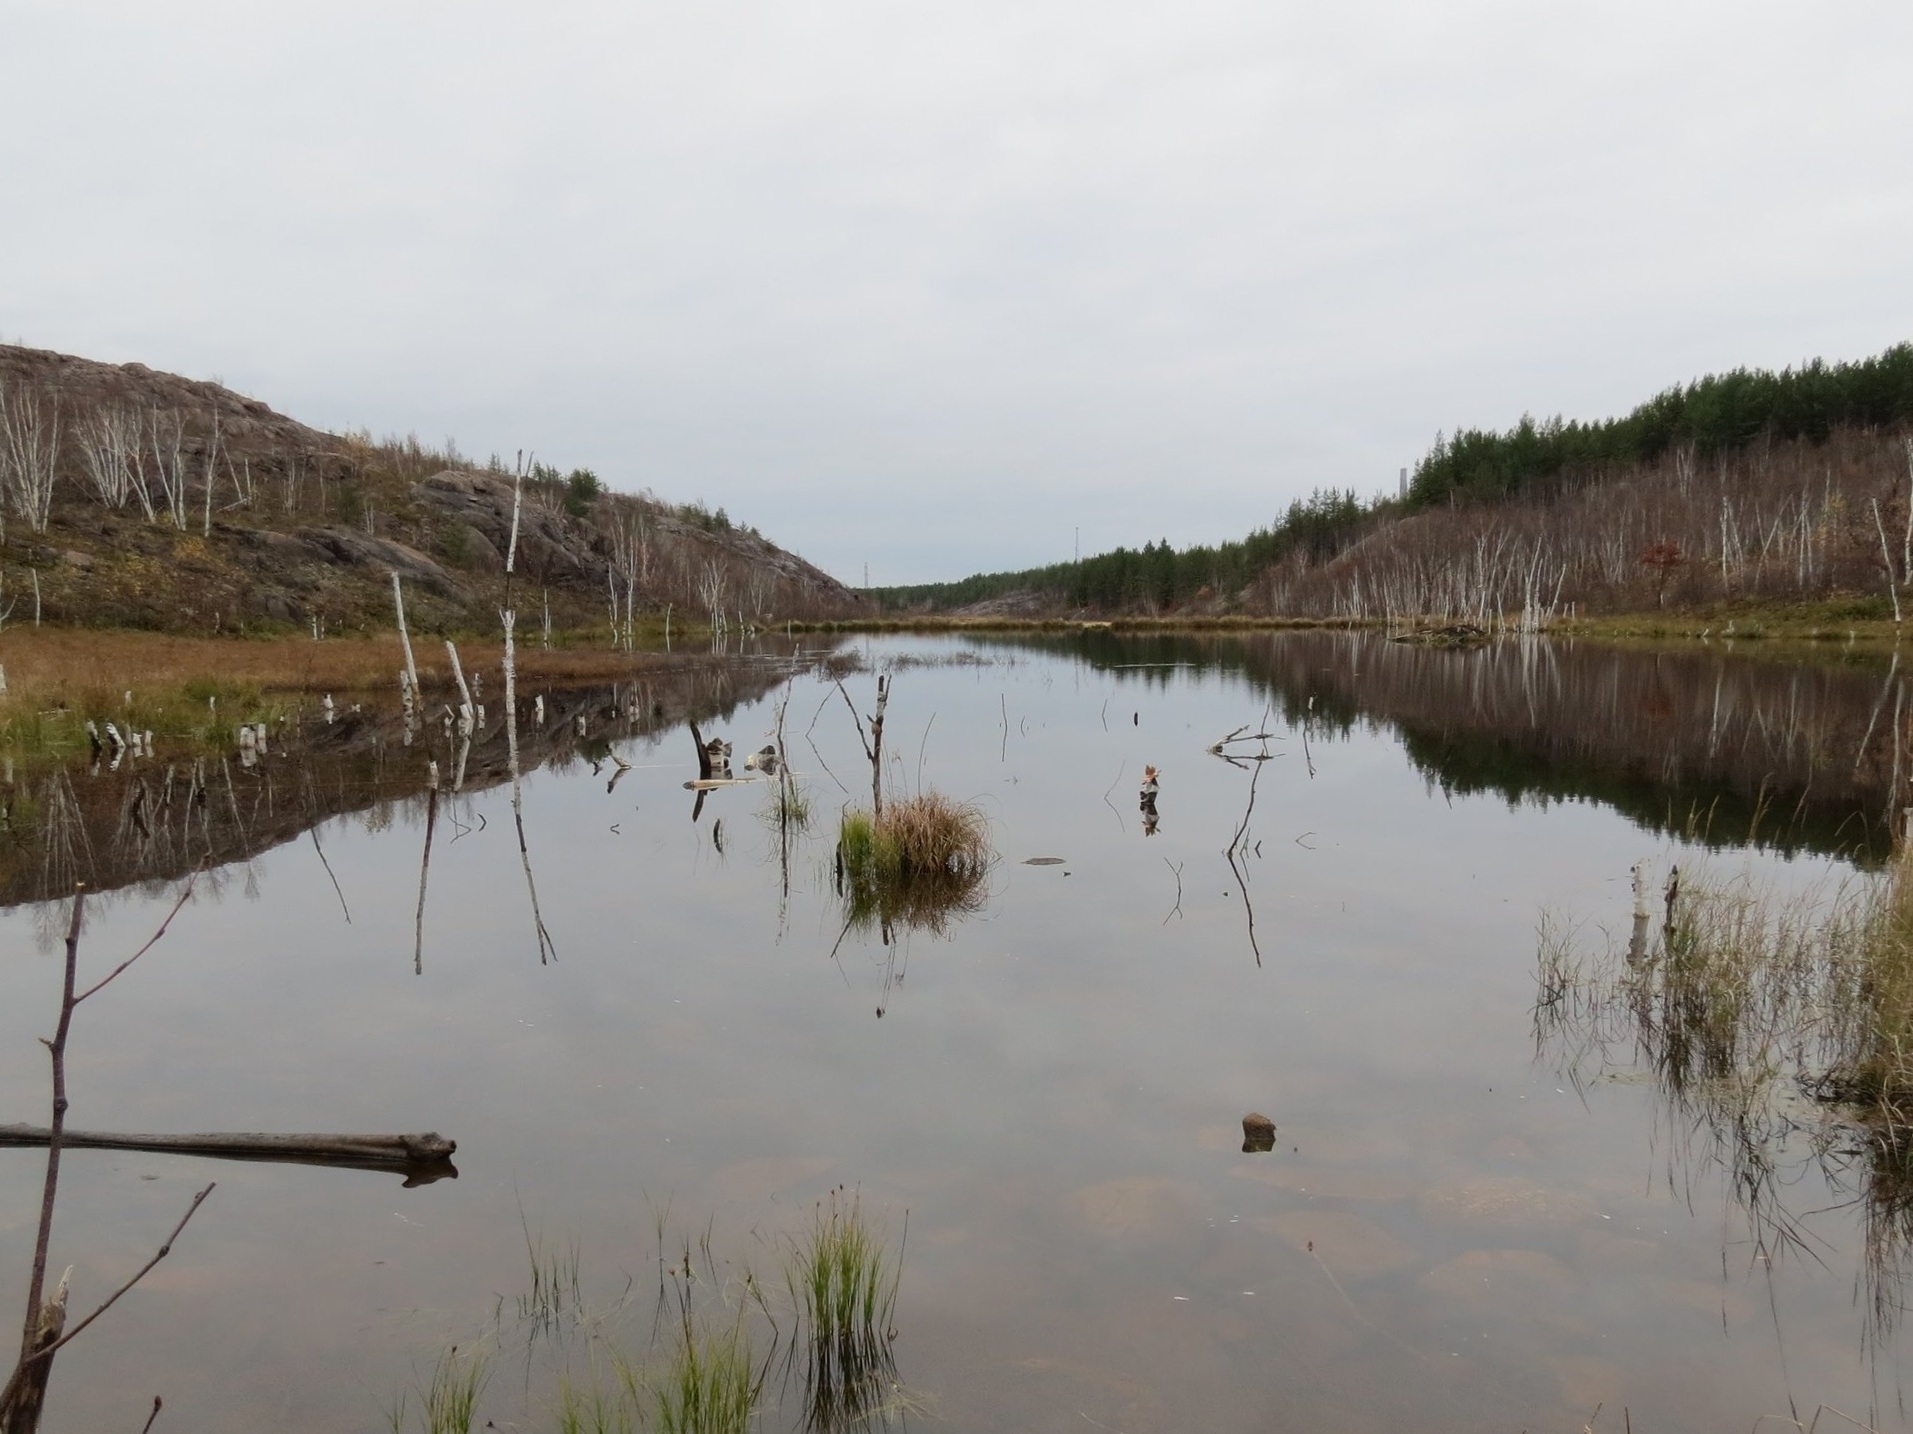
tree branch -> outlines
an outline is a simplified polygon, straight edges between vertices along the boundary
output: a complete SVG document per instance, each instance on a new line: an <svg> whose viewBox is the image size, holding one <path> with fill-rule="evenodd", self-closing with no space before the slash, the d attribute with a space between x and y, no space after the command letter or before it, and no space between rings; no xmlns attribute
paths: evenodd
<svg viewBox="0 0 1913 1434"><path fill-rule="evenodd" d="M76 1006L105 987L135 963L165 936L172 920L183 907L191 895L193 887L203 867L203 863L189 875L180 895L159 926L146 943L105 977L74 998Z"/></svg>
<svg viewBox="0 0 1913 1434"><path fill-rule="evenodd" d="M14 1384L18 1382L29 1365L48 1358L71 1342L116 1303L159 1263L170 1254L171 1246L217 1184L213 1181L195 1195L187 1210L163 1245L137 1272L90 1314L53 1343L23 1359L9 1384L6 1394L0 1396L0 1406L11 1395Z"/></svg>

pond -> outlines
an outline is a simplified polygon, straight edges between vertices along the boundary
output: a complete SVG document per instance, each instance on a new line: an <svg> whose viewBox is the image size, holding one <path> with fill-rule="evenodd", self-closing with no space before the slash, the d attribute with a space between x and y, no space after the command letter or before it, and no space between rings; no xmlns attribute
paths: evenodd
<svg viewBox="0 0 1913 1434"><path fill-rule="evenodd" d="M658 1305L751 1322L761 1357L792 1327L783 1264L834 1192L856 1203L902 1260L877 1427L925 1423L966 1430L1447 1429L1742 1428L1832 1407L1882 1428L1903 1426L1896 1287L1837 1137L1807 1111L1774 1127L1769 1199L1749 1200L1734 1156L1618 1048L1596 1068L1537 1038L1537 934L1544 919L1625 934L1638 862L1655 890L1676 863L1812 891L1879 867L1912 772L1897 661L1764 661L1717 649L1658 655L1535 641L1443 652L1357 634L883 638L651 663L614 689L523 691L522 854L496 710L459 767L456 734L432 718L408 742L396 712L308 703L255 754L10 770L0 973L0 1121L43 1121L70 882L90 882L82 971L102 975L156 929L196 864L209 862L162 942L74 1018L71 1125L121 1131L439 1131L457 1141L456 1178L98 1149L66 1153L53 1254L84 1311L146 1260L208 1180L218 1185L162 1265L55 1361L45 1429L135 1428L162 1395L161 1430L418 1428L420 1391L452 1348L483 1358L477 1427L558 1429L561 1398L656 1358ZM846 924L833 857L840 810L871 799L863 732L885 672L885 791L937 790L983 810L996 853L982 900L938 923ZM687 720L745 753L774 742L781 705L786 760L810 813L803 831L780 830L773 782L686 790L699 771ZM43 1152L0 1149L0 1270L25 1272L38 1214ZM802 1362L765 1371L757 1427L806 1427ZM1274 1122L1273 1149L1243 1149L1249 1113ZM537 1304L530 1247L559 1291ZM1138 802L1145 766L1160 771L1153 815Z"/></svg>

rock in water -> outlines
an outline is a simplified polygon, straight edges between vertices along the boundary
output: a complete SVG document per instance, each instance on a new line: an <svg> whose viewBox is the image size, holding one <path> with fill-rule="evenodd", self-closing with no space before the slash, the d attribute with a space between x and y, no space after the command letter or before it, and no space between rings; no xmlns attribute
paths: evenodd
<svg viewBox="0 0 1913 1434"><path fill-rule="evenodd" d="M1243 1153L1269 1152L1273 1149L1276 1131L1275 1123L1265 1115L1252 1112L1243 1118L1244 1143L1242 1147Z"/></svg>

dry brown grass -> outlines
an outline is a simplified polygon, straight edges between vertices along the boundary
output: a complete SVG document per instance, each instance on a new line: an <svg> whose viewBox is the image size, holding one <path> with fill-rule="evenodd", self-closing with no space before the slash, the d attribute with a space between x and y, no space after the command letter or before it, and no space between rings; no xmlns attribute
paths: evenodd
<svg viewBox="0 0 1913 1434"><path fill-rule="evenodd" d="M950 921L981 909L987 894L985 883L992 860L987 818L979 806L955 802L933 790L887 804L879 817L862 810L846 812L841 822L838 852L839 887L851 926L877 923L942 932Z"/></svg>
<svg viewBox="0 0 1913 1434"><path fill-rule="evenodd" d="M138 632L102 632L50 628L14 628L0 635L0 664L6 672L7 702L16 706L83 706L92 695L149 692L204 681L265 692L357 692L395 686L405 661L397 635L313 642L302 637L264 640L197 638ZM655 655L580 648L542 649L520 643L517 658L520 680L586 681L626 676L657 660ZM422 637L413 643L422 685L430 690L453 681L444 644ZM460 657L467 669L497 667L503 659L500 642L460 642Z"/></svg>
<svg viewBox="0 0 1913 1434"><path fill-rule="evenodd" d="M231 740L234 723L281 720L305 699L331 692L343 700L397 701L404 654L396 636L314 642L301 638L263 640L198 638L137 632L96 632L30 627L0 634L0 662L8 690L0 699L0 748L10 757L81 750L88 744L87 721L194 742ZM631 654L607 649L518 647L519 690L531 685L569 687L626 680L648 671L714 660L697 655ZM457 701L449 659L442 640L418 639L414 646L423 693L432 700ZM502 644L467 640L458 649L468 676L500 670Z"/></svg>

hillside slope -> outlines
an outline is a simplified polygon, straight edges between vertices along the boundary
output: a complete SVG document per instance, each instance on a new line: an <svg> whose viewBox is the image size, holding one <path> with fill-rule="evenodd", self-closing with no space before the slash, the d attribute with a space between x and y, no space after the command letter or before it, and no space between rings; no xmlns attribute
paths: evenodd
<svg viewBox="0 0 1913 1434"><path fill-rule="evenodd" d="M483 465L417 443L321 432L215 383L17 346L0 346L0 622L42 621L196 632L301 628L335 632L390 625L390 572L408 583L408 618L423 631L495 627L513 507L514 478L497 459ZM606 627L641 620L672 608L678 622L770 623L790 618L851 615L863 604L834 578L716 511L604 490L593 474L534 468L524 485L517 564L518 605L562 628Z"/></svg>
<svg viewBox="0 0 1913 1434"><path fill-rule="evenodd" d="M1162 541L1050 567L872 593L891 612L1092 616L1185 614L1360 619L1453 619L1538 625L1569 610L1590 614L1749 600L1760 603L1841 600L1850 617L1894 617L1913 608L1913 344L1853 364L1812 363L1778 373L1741 369L1664 391L1621 418L1592 423L1522 420L1506 433L1466 430L1436 440L1404 494L1363 503L1351 492L1320 491L1243 540L1177 550Z"/></svg>

